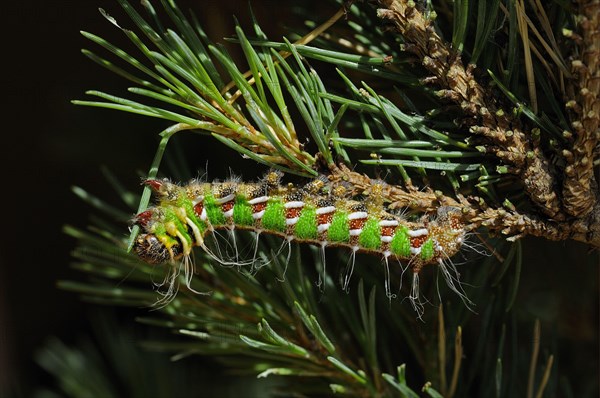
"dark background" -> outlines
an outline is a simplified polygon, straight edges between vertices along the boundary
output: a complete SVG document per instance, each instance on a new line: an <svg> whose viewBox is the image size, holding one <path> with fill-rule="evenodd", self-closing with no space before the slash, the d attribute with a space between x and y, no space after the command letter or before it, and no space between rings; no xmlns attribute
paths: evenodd
<svg viewBox="0 0 600 398"><path fill-rule="evenodd" d="M61 232L63 224L85 227L91 209L71 192L70 186L80 186L112 203L119 201L102 174L100 166L106 166L128 187L138 186L140 172L146 173L156 148L157 134L167 125L162 121L113 111L75 106L69 102L73 99L86 99L85 89L97 89L116 94L125 94L126 82L90 61L79 52L80 48L99 49L79 34L79 30L90 31L118 44L127 43L124 36L101 16L97 9L101 6L125 26L132 26L115 1L7 2L3 7L2 74L3 102L3 120L1 202L4 229L0 245L0 396L9 391L26 396L34 389L52 381L32 360L34 352L52 335L69 342L91 331L87 314L93 310L81 303L76 295L56 289L55 284L58 279L77 279L82 277L69 269L70 253L76 242ZM563 323L555 329L555 333L571 335L578 345L573 347L573 363L577 362L576 352L587 352L587 358L597 358L598 324L598 282L597 253L588 253L584 246L573 243L549 243L539 240L527 244L523 285L530 289L518 293L528 303L545 302L556 290L564 289L566 298L572 292L572 300L556 304L557 314L550 314L548 319L561 319ZM234 14L247 24L247 0L180 1L179 5L185 10L191 6L202 21L209 36L215 39L232 35ZM226 176L228 166L241 173L248 166L237 155L211 143L209 139L196 137L186 149L202 166L207 159L212 176ZM294 20L286 1L255 1L253 7L265 30L273 37L279 37L283 31L281 24Z"/></svg>

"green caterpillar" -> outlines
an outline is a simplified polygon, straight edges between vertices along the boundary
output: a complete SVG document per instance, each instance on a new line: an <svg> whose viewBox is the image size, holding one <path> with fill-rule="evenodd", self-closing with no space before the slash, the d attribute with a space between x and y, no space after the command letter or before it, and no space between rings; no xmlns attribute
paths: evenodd
<svg viewBox="0 0 600 398"><path fill-rule="evenodd" d="M205 244L206 235L218 229L244 229L281 236L288 241L305 242L325 247L340 246L349 248L353 253L366 252L380 255L387 263L390 256L408 265L413 272L413 290L418 289L418 274L422 267L431 264L439 264L451 287L463 296L454 284L458 277L449 273L445 263L460 250L465 238L465 230L458 211L442 207L433 221L410 222L402 217L386 211L376 189L361 200L351 197L347 188L341 185L332 186L324 176L301 187L280 185L281 173L269 172L260 182L250 183L234 181L212 183L193 181L183 187L165 180L148 180L144 183L151 187L158 197L158 205L137 215L133 221L144 231L137 237L134 248L139 257L150 263L165 263L183 259L186 265L186 279L191 278L192 270L189 257L194 246L198 246L220 261Z"/></svg>

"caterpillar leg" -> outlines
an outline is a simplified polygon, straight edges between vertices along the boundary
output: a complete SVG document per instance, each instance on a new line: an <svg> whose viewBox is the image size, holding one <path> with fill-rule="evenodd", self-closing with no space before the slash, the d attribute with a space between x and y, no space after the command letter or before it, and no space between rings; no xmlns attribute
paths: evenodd
<svg viewBox="0 0 600 398"><path fill-rule="evenodd" d="M253 254L251 262L252 266L253 269L257 270L261 267L256 267L259 242L260 235L262 231L261 230L257 230L253 233L255 234L255 238Z"/></svg>
<svg viewBox="0 0 600 398"><path fill-rule="evenodd" d="M210 229L208 232L212 239L212 245L214 245L216 252L208 248L204 242L199 245L208 255L216 261L222 264L226 263L225 257L222 252L218 238L220 236L219 232L214 229Z"/></svg>
<svg viewBox="0 0 600 398"><path fill-rule="evenodd" d="M285 282L285 277L289 263L290 263L291 255L292 248L291 243L293 239L293 236L287 236L275 256L278 256L286 245L288 248L288 252L286 256L286 259L283 272L281 278L277 278L277 280L281 282Z"/></svg>
<svg viewBox="0 0 600 398"><path fill-rule="evenodd" d="M320 274L319 273L319 278L317 283L317 287L319 287L324 292L327 275L326 272L326 256L325 249L328 243L327 241L322 241L320 244L321 261L322 265L322 270Z"/></svg>
<svg viewBox="0 0 600 398"><path fill-rule="evenodd" d="M191 256L184 256L182 260L182 264L184 273L184 277L186 288L190 291L196 294L206 295L210 293L204 292L200 292L192 288L191 284L195 270L194 261Z"/></svg>
<svg viewBox="0 0 600 398"><path fill-rule="evenodd" d="M168 270L162 282L155 284L158 292L161 296L153 305L153 307L159 309L164 307L170 303L176 296L179 290L180 283L179 278L183 270L183 278L186 288L193 293L203 295L210 294L207 292L200 292L192 288L191 285L195 271L194 262L190 255L184 255L179 261L175 260L167 264ZM162 289L166 286L166 290Z"/></svg>
<svg viewBox="0 0 600 398"><path fill-rule="evenodd" d="M495 248L479 233L470 231L465 233L460 243L468 251L473 252L479 255L484 257L488 257L492 255L497 255ZM473 235L476 239L471 238Z"/></svg>
<svg viewBox="0 0 600 398"><path fill-rule="evenodd" d="M204 240L195 243L212 259L224 266L235 266L240 267L252 264L254 261L242 261L238 259L230 260L226 258L222 251L218 240L217 235L221 236L215 229L207 231L213 239L216 250L216 253L207 246Z"/></svg>
<svg viewBox="0 0 600 398"><path fill-rule="evenodd" d="M180 266L178 262L172 262L168 264L168 269L164 279L161 283L155 285L160 296L161 296L153 305L154 309L159 309L164 307L168 305L175 297L179 289L179 284L177 283L177 279L180 274ZM166 291L161 289L166 285Z"/></svg>
<svg viewBox="0 0 600 398"><path fill-rule="evenodd" d="M341 276L341 281L342 289L348 293L349 291L349 283L351 279L354 270L356 257L356 253L360 247L354 246L352 249L349 259L343 274Z"/></svg>
<svg viewBox="0 0 600 398"><path fill-rule="evenodd" d="M404 276L409 267L408 265L404 266L400 260L401 259L397 258L398 264L400 265L401 271L400 278L400 282L398 290L398 292L401 292L403 284Z"/></svg>
<svg viewBox="0 0 600 398"><path fill-rule="evenodd" d="M387 251L383 253L383 257L382 257L384 265L385 279L384 283L386 295L391 302L391 299L396 298L396 294L391 293L391 276L389 266L389 258L391 254L389 251Z"/></svg>
<svg viewBox="0 0 600 398"><path fill-rule="evenodd" d="M227 228L227 229L229 240L230 241L234 251L234 258L233 262L238 263L238 269L240 268L239 261L239 252L237 244L235 231L236 230L232 227Z"/></svg>
<svg viewBox="0 0 600 398"><path fill-rule="evenodd" d="M413 272L413 275L410 293L408 297L411 302L413 308L417 314L418 319L422 320L422 317L424 313L424 305L420 298L419 285L419 272Z"/></svg>
<svg viewBox="0 0 600 398"><path fill-rule="evenodd" d="M472 307L475 305L468 297L462 286L463 284L460 280L460 275L458 271L454 265L451 260L444 261L441 257L438 261L438 266L445 280L448 287L459 296L467 308L472 311Z"/></svg>

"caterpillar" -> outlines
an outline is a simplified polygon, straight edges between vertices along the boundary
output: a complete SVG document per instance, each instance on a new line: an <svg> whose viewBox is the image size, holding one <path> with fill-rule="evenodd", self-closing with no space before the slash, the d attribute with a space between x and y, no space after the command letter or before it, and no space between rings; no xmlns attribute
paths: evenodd
<svg viewBox="0 0 600 398"><path fill-rule="evenodd" d="M138 214L133 221L142 231L135 240L134 250L141 259L149 263L175 263L182 260L188 287L194 270L189 256L196 245L223 264L227 261L213 253L205 243L206 235L220 229L242 229L255 231L257 238L262 232L277 235L290 245L292 241L319 245L324 259L324 248L338 246L350 249L353 257L359 251L381 256L389 276L388 259L393 258L412 270L413 279L410 298L419 313L422 306L419 301L418 286L419 271L425 266L435 264L439 266L450 287L465 299L456 270L450 260L461 248L466 234L458 209L440 206L434 219L411 221L386 209L380 194L383 182L375 183L367 196L360 197L352 195L352 188L340 183L333 184L324 175L298 188L292 184L281 185L282 172L270 171L259 182L243 183L237 180L210 183L194 180L183 186L171 182L167 179L153 179L145 181L158 198L158 204ZM175 293L174 281L179 272L172 276L165 296L167 301Z"/></svg>

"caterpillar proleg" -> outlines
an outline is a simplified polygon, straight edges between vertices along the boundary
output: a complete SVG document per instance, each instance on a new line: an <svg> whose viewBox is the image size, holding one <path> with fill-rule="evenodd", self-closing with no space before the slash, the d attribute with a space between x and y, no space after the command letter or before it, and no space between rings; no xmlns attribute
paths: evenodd
<svg viewBox="0 0 600 398"><path fill-rule="evenodd" d="M326 247L345 247L351 250L352 262L347 269L353 270L355 252L364 252L381 256L385 266L389 266L388 259L396 259L413 272L414 285L409 298L418 304L418 273L425 265L438 264L450 287L463 296L456 276L448 271L450 260L460 249L466 235L458 210L448 207L440 207L435 217L415 222L386 210L376 188L366 197L352 197L350 189L341 185L334 187L324 175L300 187L291 184L281 185L281 173L271 171L262 180L252 183L233 181L207 183L194 180L186 185L178 185L166 180L148 180L144 183L152 189L158 198L157 205L137 215L133 221L143 229L133 248L144 261L151 263L175 263L183 258L186 272L191 272L189 257L194 246L200 247L219 262L229 264L240 264L235 246L236 260L229 262L209 249L205 243L206 236L222 229L232 232L235 228L255 231L257 238L264 233L279 235L289 245L292 241L317 245L324 251ZM186 274L185 280L189 282L190 276ZM347 275L343 283L347 287ZM389 294L388 281L385 287Z"/></svg>

